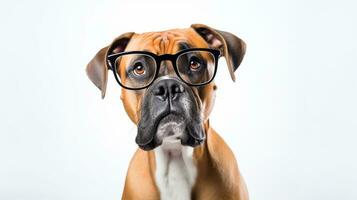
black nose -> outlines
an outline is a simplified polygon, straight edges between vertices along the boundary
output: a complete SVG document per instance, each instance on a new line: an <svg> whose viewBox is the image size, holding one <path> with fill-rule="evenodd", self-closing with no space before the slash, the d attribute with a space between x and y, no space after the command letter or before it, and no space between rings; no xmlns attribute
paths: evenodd
<svg viewBox="0 0 357 200"><path fill-rule="evenodd" d="M154 85L153 92L154 95L161 100L164 101L168 98L174 100L180 96L184 91L184 87L181 82L175 79L162 79Z"/></svg>

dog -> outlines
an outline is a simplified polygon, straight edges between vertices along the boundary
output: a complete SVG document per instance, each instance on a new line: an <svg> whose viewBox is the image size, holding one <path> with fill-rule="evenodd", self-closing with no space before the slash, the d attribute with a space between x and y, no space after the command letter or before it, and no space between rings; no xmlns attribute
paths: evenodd
<svg viewBox="0 0 357 200"><path fill-rule="evenodd" d="M239 171L237 163L233 153L224 141L209 124L209 116L214 104L217 87L213 80L217 69L218 60L221 56L225 57L231 78L235 81L234 73L243 59L246 49L246 44L239 38L231 33L215 29L203 24L194 24L188 28L138 34L133 32L124 33L118 37L108 46L102 48L88 64L86 70L88 77L101 91L102 99L105 96L109 69L113 72L115 78L122 87L121 98L124 107L131 121L137 125L138 129L135 141L139 146L130 163L127 173L122 199L127 200L154 200L161 199L166 200L187 199L208 200L248 200L248 194L245 182Z"/></svg>

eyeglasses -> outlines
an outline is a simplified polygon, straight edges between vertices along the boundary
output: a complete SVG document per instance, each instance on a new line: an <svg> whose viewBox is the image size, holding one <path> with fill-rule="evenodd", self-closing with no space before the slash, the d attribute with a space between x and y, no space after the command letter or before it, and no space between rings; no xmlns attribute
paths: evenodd
<svg viewBox="0 0 357 200"><path fill-rule="evenodd" d="M110 68L113 72L116 79L120 86L127 89L134 90L140 90L149 87L155 80L158 76L160 69L160 65L162 61L167 60L171 61L176 74L182 81L191 86L201 86L209 83L214 79L217 69L218 60L221 54L219 50L204 48L192 48L190 49L186 49L175 54L171 54L157 55L150 52L142 51L137 51L123 52L109 55L107 57Z"/></svg>

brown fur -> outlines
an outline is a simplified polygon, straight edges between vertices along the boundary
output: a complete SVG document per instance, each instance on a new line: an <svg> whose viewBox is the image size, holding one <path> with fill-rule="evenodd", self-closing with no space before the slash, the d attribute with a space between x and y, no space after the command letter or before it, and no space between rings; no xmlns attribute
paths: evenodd
<svg viewBox="0 0 357 200"><path fill-rule="evenodd" d="M248 200L248 192L244 181L239 171L236 160L232 152L220 136L210 127L208 121L205 125L205 127L207 138L205 142L194 150L194 155L198 171L197 179L192 191L192 200L216 200L220 199L229 200ZM155 156L153 151L145 151L138 149L134 155L130 163L125 183L122 199L125 200L160 200L160 195L155 183Z"/></svg>
<svg viewBox="0 0 357 200"><path fill-rule="evenodd" d="M194 149L194 160L196 163L198 171L196 182L192 191L192 199L205 200L225 199L226 200L248 200L248 195L246 187L238 168L236 160L232 152L220 136L210 127L208 118L214 104L216 87L215 82L211 83L200 88L192 87L197 99L200 99L199 103L204 117L204 127L206 135L206 139L204 143ZM216 30L204 25L197 24L187 29L177 29L159 32L152 32L140 34L127 33L120 36L109 46L102 49L97 55L106 55L111 52L130 51L138 51L143 50L152 52L159 55L164 54L175 54L178 50L178 42L184 42L189 43L191 47L204 48L217 48L221 49L227 61L232 78L234 80L234 71L240 63L245 51L245 45L243 41L229 33ZM153 200L159 199L159 192L155 182L155 156L153 151L145 151L138 149L131 160L127 174L122 199L129 200ZM135 124L138 124L141 114L141 101L145 92L142 90L137 91L129 90L123 88L121 94L121 99L128 115ZM105 57L95 57L89 64L87 68L87 72L92 81L102 90L102 95L104 98L106 83L106 78L102 75L107 72L105 63ZM175 76L172 66L169 62L164 62L163 66L166 74L172 74Z"/></svg>

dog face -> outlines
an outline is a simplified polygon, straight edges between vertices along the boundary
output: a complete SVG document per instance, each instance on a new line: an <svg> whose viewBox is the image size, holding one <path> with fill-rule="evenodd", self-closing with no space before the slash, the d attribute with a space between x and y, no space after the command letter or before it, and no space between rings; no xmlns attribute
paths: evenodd
<svg viewBox="0 0 357 200"><path fill-rule="evenodd" d="M215 59L204 52L193 52L174 62L167 60L162 60L156 69L155 61L149 57L134 55L123 56L114 66L122 84L127 85L140 84L153 81L148 87L138 90L130 90L122 88L121 97L124 107L130 118L138 127L136 142L141 149L148 150L153 149L166 141L180 141L182 145L186 145L194 147L202 143L205 137L203 125L207 120L214 103L216 86L213 81L201 86L190 86L183 81L185 77L177 75L177 71L187 71L195 82L204 82L205 77L213 73L206 69L214 67ZM133 33L125 33L114 40L112 44L100 50L87 67L87 74L92 81L102 92L102 98L105 94L108 68L107 56L125 51L145 51L157 55L175 54L184 50L192 48L207 48L218 49L226 59L232 79L235 80L234 72L238 67L245 53L245 45L242 40L230 33L216 30L205 25L196 24L186 29L177 29L159 32L152 32L139 34ZM156 79L152 81L153 73L157 74Z"/></svg>

